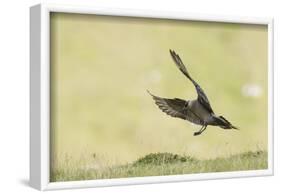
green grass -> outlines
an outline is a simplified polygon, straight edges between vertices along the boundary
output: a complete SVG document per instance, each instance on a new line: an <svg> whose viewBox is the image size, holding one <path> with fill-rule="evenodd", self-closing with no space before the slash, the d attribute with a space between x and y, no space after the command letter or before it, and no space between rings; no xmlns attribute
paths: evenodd
<svg viewBox="0 0 281 194"><path fill-rule="evenodd" d="M267 169L267 151L256 151L254 152L250 151L244 153L238 154L225 158L218 158L207 160L201 160L188 156L182 156L177 154L167 153L151 153L139 159L132 163L124 165L111 167L106 167L98 169L92 168L74 168L78 165L69 165L69 161L66 161L67 165L63 168L59 168L59 170L54 169L51 175L51 182L60 181L72 181L79 180L102 179L118 178L133 177L154 176L167 175L186 174L199 173L218 172L235 171L250 170Z"/></svg>

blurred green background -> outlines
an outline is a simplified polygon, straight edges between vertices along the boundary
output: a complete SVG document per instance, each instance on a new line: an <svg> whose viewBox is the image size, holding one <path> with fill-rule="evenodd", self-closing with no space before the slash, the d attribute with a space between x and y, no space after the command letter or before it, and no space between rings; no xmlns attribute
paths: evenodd
<svg viewBox="0 0 281 194"><path fill-rule="evenodd" d="M153 19L72 14L62 13L51 13L51 143L52 168L57 168L68 158L74 161L83 161L91 163L90 157L98 157L101 165L114 165L130 162L149 153L160 152L168 152L189 155L199 158L214 158L220 156L225 156L250 150L267 149L267 56L267 25L257 25ZM186 65L192 76L202 87L206 93L216 114L223 115L241 130L226 130L216 127L209 126L201 136L194 137L192 133L201 128L186 121L166 116L160 111L146 91L148 88L153 94L163 97L189 99L193 99L197 97L196 91L190 81L186 79L176 67L169 54L169 49L175 50L180 56Z"/></svg>

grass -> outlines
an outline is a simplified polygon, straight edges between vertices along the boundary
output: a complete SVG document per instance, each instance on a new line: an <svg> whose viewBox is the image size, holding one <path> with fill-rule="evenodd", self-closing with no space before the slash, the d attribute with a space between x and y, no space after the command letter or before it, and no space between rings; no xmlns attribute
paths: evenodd
<svg viewBox="0 0 281 194"><path fill-rule="evenodd" d="M92 179L106 179L117 178L134 177L153 176L200 173L217 172L236 171L265 169L267 169L267 151L257 151L253 152L251 151L239 154L238 154L225 158L218 158L206 160L201 160L188 156L182 156L177 154L167 153L151 153L129 164L117 166L100 168L74 168L78 165L66 165L65 168L53 169L51 176L51 182L62 181L91 180Z"/></svg>

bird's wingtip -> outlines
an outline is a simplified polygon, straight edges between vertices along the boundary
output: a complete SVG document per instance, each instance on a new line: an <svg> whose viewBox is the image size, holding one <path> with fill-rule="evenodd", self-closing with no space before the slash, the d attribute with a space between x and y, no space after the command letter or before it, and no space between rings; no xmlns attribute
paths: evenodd
<svg viewBox="0 0 281 194"><path fill-rule="evenodd" d="M151 95L154 99L156 96L152 94L148 89L147 91L149 95Z"/></svg>

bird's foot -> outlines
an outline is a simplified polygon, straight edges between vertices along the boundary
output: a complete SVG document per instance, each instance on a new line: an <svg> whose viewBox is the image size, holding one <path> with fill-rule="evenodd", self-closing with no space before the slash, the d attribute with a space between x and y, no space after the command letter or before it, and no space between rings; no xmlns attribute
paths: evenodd
<svg viewBox="0 0 281 194"><path fill-rule="evenodd" d="M201 132L196 132L195 131L194 136L197 136L201 134Z"/></svg>

